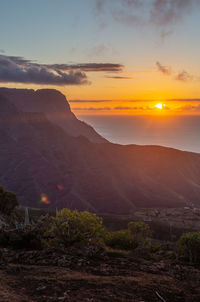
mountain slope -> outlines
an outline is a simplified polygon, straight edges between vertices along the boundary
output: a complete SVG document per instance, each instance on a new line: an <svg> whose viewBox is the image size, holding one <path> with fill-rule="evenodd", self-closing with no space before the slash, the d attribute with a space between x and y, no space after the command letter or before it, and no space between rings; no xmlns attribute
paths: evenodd
<svg viewBox="0 0 200 302"><path fill-rule="evenodd" d="M75 137L68 135L64 129L49 120L44 112L24 112L6 97L0 95L0 184L10 191L16 192L19 202L25 205L36 207L46 207L59 208L66 207L82 209L98 212L127 213L133 210L135 206L149 207L153 206L174 207L183 206L191 202L200 206L200 155L157 146L139 146L133 145L123 146L107 142L103 143L93 143L83 136Z"/></svg>

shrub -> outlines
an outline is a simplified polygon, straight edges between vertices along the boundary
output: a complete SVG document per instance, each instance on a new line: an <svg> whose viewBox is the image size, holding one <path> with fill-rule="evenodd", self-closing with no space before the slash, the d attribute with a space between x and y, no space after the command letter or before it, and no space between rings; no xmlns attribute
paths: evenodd
<svg viewBox="0 0 200 302"><path fill-rule="evenodd" d="M130 222L128 225L128 229L122 230L115 232L108 233L106 237L106 243L108 247L119 249L128 250L132 250L138 247L139 245L145 248L148 246L149 249L153 248L152 244L150 247L150 241L147 242L147 238L151 236L151 232L149 226L143 222Z"/></svg>
<svg viewBox="0 0 200 302"><path fill-rule="evenodd" d="M52 217L51 223L49 228L45 234L47 241L50 245L57 245L62 244L67 247L75 244L79 244L90 245L103 243L102 242L105 235L105 230L102 224L102 219L96 215L86 211L80 212L76 210L72 211L68 209L63 209L57 213L57 217Z"/></svg>
<svg viewBox="0 0 200 302"><path fill-rule="evenodd" d="M179 255L185 258L191 262L192 263L199 263L200 261L200 232L189 232L191 233L186 233L181 236L178 242L179 248Z"/></svg>
<svg viewBox="0 0 200 302"><path fill-rule="evenodd" d="M149 225L143 222L131 222L128 224L128 228L133 236L136 237L136 238L138 242L143 241L148 237L151 237L152 234L150 229Z"/></svg>
<svg viewBox="0 0 200 302"><path fill-rule="evenodd" d="M161 244L158 242L154 243L156 242L153 242L151 238L147 238L143 241L142 245L145 249L151 253L155 253L161 250Z"/></svg>
<svg viewBox="0 0 200 302"><path fill-rule="evenodd" d="M106 245L112 248L126 250L131 250L135 249L138 245L138 244L135 237L131 234L130 230L126 229L127 230L122 230L114 232L108 233L106 237Z"/></svg>

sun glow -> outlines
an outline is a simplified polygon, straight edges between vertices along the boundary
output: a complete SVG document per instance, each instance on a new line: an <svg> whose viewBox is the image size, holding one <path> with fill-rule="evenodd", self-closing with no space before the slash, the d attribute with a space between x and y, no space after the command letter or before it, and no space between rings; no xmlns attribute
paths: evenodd
<svg viewBox="0 0 200 302"><path fill-rule="evenodd" d="M155 107L161 110L165 107L165 104L159 103L155 105Z"/></svg>

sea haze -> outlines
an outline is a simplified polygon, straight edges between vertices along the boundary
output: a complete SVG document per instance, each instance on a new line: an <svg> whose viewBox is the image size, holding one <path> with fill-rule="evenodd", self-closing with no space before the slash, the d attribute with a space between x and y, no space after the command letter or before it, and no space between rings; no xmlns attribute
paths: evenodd
<svg viewBox="0 0 200 302"><path fill-rule="evenodd" d="M177 149L190 151L200 153L200 116L132 116L122 115L124 116L114 115L110 116L106 115L79 115L79 119L83 120L93 126L97 132L110 141L115 143L124 144L154 145L158 145L176 148Z"/></svg>

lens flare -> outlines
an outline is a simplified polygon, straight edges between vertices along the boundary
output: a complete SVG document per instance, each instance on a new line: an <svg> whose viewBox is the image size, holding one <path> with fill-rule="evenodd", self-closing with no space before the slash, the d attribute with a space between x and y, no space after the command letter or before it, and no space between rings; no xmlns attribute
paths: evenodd
<svg viewBox="0 0 200 302"><path fill-rule="evenodd" d="M65 188L61 185L59 184L58 183L57 188L60 192L61 191Z"/></svg>
<svg viewBox="0 0 200 302"><path fill-rule="evenodd" d="M47 204L47 205L51 203L46 194L42 193L41 196L41 202Z"/></svg>

